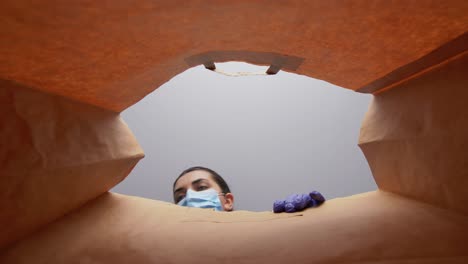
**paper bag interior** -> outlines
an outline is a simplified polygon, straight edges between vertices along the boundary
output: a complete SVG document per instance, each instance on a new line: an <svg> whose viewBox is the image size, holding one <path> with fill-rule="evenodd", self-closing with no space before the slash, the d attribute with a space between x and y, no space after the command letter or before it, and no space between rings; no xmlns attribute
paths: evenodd
<svg viewBox="0 0 468 264"><path fill-rule="evenodd" d="M465 105L468 97L468 1L412 2L368 1L299 1L277 2L251 1L188 1L184 3L143 1L84 2L20 1L1 2L0 125L0 263L358 263L467 263L468 207L468 165L466 161L468 142L468 111ZM191 67L202 64L209 67L217 62L239 60L318 78L346 88L375 95L362 126L359 142L380 190L328 201L322 207L295 214L280 214L239 211L228 213L181 207L163 202L109 193L107 191L124 179L144 154L128 127L120 118L119 113L177 74Z"/></svg>

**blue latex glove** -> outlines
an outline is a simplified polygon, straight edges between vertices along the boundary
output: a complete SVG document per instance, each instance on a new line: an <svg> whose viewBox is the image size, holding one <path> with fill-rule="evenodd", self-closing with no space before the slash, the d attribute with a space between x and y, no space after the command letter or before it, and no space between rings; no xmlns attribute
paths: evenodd
<svg viewBox="0 0 468 264"><path fill-rule="evenodd" d="M276 200L273 205L273 209L274 213L279 213L283 212L292 213L300 211L310 207L316 207L320 205L326 201L322 194L316 191L313 191L308 194L294 194L289 196L284 200Z"/></svg>

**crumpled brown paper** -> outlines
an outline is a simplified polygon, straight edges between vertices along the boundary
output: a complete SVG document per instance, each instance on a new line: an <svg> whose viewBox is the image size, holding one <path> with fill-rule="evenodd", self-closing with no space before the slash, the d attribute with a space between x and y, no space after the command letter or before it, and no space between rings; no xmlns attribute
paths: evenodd
<svg viewBox="0 0 468 264"><path fill-rule="evenodd" d="M11 82L0 82L0 165L0 226L3 227L0 237L0 248L8 242L19 238L60 217L111 188L125 177L143 156L142 150L126 125L122 121L117 113L24 88Z"/></svg>
<svg viewBox="0 0 468 264"><path fill-rule="evenodd" d="M380 191L343 198L330 200L317 209L309 209L294 216L287 214L275 214L271 212L250 212L244 211L224 212L182 207L167 203L135 197L107 193L81 209L63 218L53 225L13 246L4 254L0 256L0 263L111 263L115 264L136 263L253 263L349 263L402 264L466 263L468 259L466 243L468 217L446 210Z"/></svg>
<svg viewBox="0 0 468 264"><path fill-rule="evenodd" d="M467 187L467 75L466 42L468 38L468 1L459 0L447 1L245 1L188 1L181 5L172 1L114 1L111 5L104 1L38 1L4 0L0 4L0 252L0 263L338 263L467 263L468 212ZM350 89L371 92L379 91L363 124L360 143L380 189L393 193L379 191L327 202L324 206L295 215L274 215L270 213L235 212L227 214L178 207L164 203L105 193L124 178L143 156L143 152L118 113L139 100L174 76L193 66L188 59L207 54L214 60L239 60L265 64L324 80ZM299 58L287 68L282 58Z"/></svg>
<svg viewBox="0 0 468 264"><path fill-rule="evenodd" d="M468 110L467 106L468 92L468 52L442 66L424 75L409 81L391 90L375 96L361 128L360 145L371 168L374 177L379 188L459 212L468 215Z"/></svg>

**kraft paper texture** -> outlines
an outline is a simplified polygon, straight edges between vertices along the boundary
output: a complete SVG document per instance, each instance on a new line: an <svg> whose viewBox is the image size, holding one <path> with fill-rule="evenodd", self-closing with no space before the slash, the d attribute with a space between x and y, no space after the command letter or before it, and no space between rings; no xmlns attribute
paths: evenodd
<svg viewBox="0 0 468 264"><path fill-rule="evenodd" d="M167 203L135 197L107 193L88 205L12 247L0 259L0 263L143 263L335 263L401 263L405 264L422 263L466 263L468 259L466 252L467 217L453 212L384 192L378 191L328 201L319 208L307 210L299 214L275 214L271 212L218 212L195 208L186 208Z"/></svg>
<svg viewBox="0 0 468 264"><path fill-rule="evenodd" d="M281 1L187 1L182 4L172 1L42 1L4 0L0 5L0 263L327 263L331 264L354 263L403 264L426 263L468 263L468 107L468 1ZM374 93L375 97L363 122L359 143L379 187L378 191L327 201L323 206L294 214L280 214L239 211L229 213L182 207L167 203L107 192L127 176L144 154L128 127L118 114L182 71L199 64L209 65L226 60L239 60L305 75L360 92Z"/></svg>

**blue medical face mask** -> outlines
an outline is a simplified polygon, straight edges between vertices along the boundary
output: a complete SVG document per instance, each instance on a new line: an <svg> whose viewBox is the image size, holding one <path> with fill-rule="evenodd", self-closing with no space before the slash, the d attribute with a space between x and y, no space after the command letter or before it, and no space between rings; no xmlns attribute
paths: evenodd
<svg viewBox="0 0 468 264"><path fill-rule="evenodd" d="M212 208L218 211L224 211L217 191L213 189L209 189L202 191L197 192L190 189L188 189L184 198L180 202L176 203L181 206L193 207L202 208Z"/></svg>

